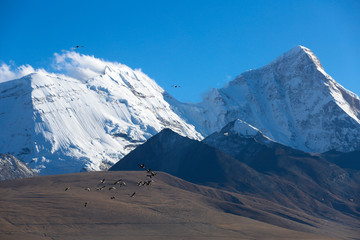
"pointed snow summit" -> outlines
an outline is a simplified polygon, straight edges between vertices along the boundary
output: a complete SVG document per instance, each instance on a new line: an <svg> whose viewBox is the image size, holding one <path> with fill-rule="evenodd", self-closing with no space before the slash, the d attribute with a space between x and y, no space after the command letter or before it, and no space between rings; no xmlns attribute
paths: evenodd
<svg viewBox="0 0 360 240"><path fill-rule="evenodd" d="M272 141L271 139L266 136L264 136L262 132L258 129L249 124L244 121L238 119L232 122L231 122L224 127L219 133L224 135L228 137L229 133L235 134L246 138L258 138L267 139L267 141Z"/></svg>
<svg viewBox="0 0 360 240"><path fill-rule="evenodd" d="M207 137L202 141L209 144L211 142L221 142L226 145L226 139L231 138L234 142L241 141L250 139L253 141L260 143L264 145L270 145L275 142L268 137L263 134L260 130L245 122L239 119L236 120L229 123L218 132L215 132ZM240 151L241 153L241 149L237 149Z"/></svg>
<svg viewBox="0 0 360 240"><path fill-rule="evenodd" d="M219 89L214 89L206 95L202 102L197 104L183 104L171 99L169 100L175 105L178 112L194 125L199 132L205 136L217 131L230 122L240 119L258 129L265 135L275 141L288 146L308 152L323 152L333 149L346 152L360 148L360 100L358 96L342 87L325 72L318 59L312 51L302 46L296 46L267 65L258 69L246 71L234 79L226 87Z"/></svg>

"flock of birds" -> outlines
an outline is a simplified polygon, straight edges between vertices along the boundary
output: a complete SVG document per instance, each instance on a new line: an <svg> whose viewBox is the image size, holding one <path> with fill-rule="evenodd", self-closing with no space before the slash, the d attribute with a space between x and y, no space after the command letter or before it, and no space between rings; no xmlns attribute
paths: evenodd
<svg viewBox="0 0 360 240"><path fill-rule="evenodd" d="M121 179L121 178L117 180L114 182L110 182L111 184L106 186L105 183L109 181L104 178L100 180L99 181L98 186L94 189L97 191L101 191L107 188L108 188L108 191L116 190L118 186L118 188L120 188L126 186L126 182ZM145 170L146 174L147 180L141 180L137 182L137 186L148 186L153 182L154 182L152 178L158 174L149 168L145 168L145 164L138 164L140 168ZM129 195L131 199L132 198L135 197L136 192L134 192ZM92 188L88 187L85 187L84 190L90 192ZM65 191L69 191L71 188L70 186L65 188ZM85 201L84 206L85 208L90 203ZM114 195L109 198L111 199L115 199Z"/></svg>
<svg viewBox="0 0 360 240"><path fill-rule="evenodd" d="M144 164L138 164L140 168L144 169L147 172L146 177L149 179L146 181L139 181L137 182L137 186L149 186L153 181L152 177L153 178L157 173L152 171L151 168L147 169ZM120 179L112 183L111 186L108 185L108 190L109 191L118 189L115 187L119 186L119 188L126 186L126 182L125 182L121 179ZM99 179L101 186L99 186L95 188L96 191L100 191L104 190L107 186L105 185L106 179L105 178L100 180ZM83 47L85 47L81 45L78 45L72 48L73 51ZM92 188L88 187L87 187L83 190L90 192ZM131 198L135 197L136 192L134 192L128 196L132 197ZM172 87L176 88L180 88L180 85L172 85ZM66 186L65 191L69 191L72 187L67 187ZM83 207L87 207L88 203L89 202L85 202ZM115 196L111 196L110 199L115 199Z"/></svg>

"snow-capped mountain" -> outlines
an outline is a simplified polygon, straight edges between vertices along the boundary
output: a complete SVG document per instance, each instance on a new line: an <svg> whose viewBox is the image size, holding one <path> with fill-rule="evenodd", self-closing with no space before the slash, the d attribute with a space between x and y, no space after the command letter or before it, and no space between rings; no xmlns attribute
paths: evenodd
<svg viewBox="0 0 360 240"><path fill-rule="evenodd" d="M0 84L0 151L13 154L41 174L51 174L77 172L84 170L99 170L106 169L138 145L164 128L170 128L176 132L194 139L202 139L201 135L195 131L194 127L187 123L171 110L170 106L163 98L164 90L151 79L140 71L131 69L124 65L106 66L101 74L85 81L58 74L38 73L31 74L19 79L10 81Z"/></svg>
<svg viewBox="0 0 360 240"><path fill-rule="evenodd" d="M261 68L247 71L234 79L225 87L220 89L214 89L206 95L202 102L197 104L188 104L180 103L170 97L166 99L173 105L173 109L193 124L200 133L205 136L219 130L230 122L239 119L255 127L272 140L288 146L308 152L323 152L333 149L346 152L360 148L360 100L358 96L344 88L328 75L321 66L320 62L313 52L302 46L298 46L285 53L269 64Z"/></svg>
<svg viewBox="0 0 360 240"><path fill-rule="evenodd" d="M13 154L41 174L66 173L107 169L137 146L165 128L169 128L181 135L200 140L234 121L233 130L242 134L262 136L264 140L277 142L290 147L308 152L323 152L333 149L339 151L350 151L360 148L360 99L337 83L325 72L316 56L308 48L297 46L262 68L248 71L237 77L222 89L215 89L208 94L201 103L180 103L168 94L150 78L139 70L133 70L122 64L109 62L73 52L56 55L56 65L61 69L66 69L66 74L47 73L45 69L12 81L0 83L0 152Z"/></svg>
<svg viewBox="0 0 360 240"><path fill-rule="evenodd" d="M13 156L9 154L0 154L0 181L7 180L37 176L38 174L35 172L29 167L19 160Z"/></svg>

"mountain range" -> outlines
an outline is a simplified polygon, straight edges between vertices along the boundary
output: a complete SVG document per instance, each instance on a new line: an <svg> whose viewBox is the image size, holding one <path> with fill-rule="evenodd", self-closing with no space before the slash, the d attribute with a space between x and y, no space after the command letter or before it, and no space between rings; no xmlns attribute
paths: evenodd
<svg viewBox="0 0 360 240"><path fill-rule="evenodd" d="M138 147L113 166L109 171L128 170L141 170L137 164L142 163L154 170L163 171L191 182L245 194L260 197L280 203L289 207L298 208L312 212L320 211L320 206L329 207L352 206L345 208L351 213L360 216L360 211L350 199L360 199L359 190L360 172L351 168L342 168L335 164L333 160L328 160L326 154L311 154L285 146L281 144L272 142L265 143L258 141L258 136L253 136L230 133L228 135L216 134L211 135L200 142L179 135L169 129L165 129ZM348 159L340 157L345 163ZM242 154L238 154L239 148ZM312 201L315 205L307 201Z"/></svg>
<svg viewBox="0 0 360 240"><path fill-rule="evenodd" d="M241 74L221 89L212 89L200 103L181 103L167 93L151 79L139 70L133 70L125 65L98 60L100 71L90 77L76 77L38 71L27 76L0 84L0 153L8 153L0 155L0 180L29 177L39 174L47 176L0 182L4 202L1 206L0 236L7 239L57 239L72 236L78 239L99 238L119 239L138 239L148 236L164 239L174 238L209 239L259 239L357 239L359 235L360 199L360 124L360 101L358 97L338 84L325 72L316 56L308 48L297 46L264 67Z"/></svg>
<svg viewBox="0 0 360 240"><path fill-rule="evenodd" d="M124 65L106 62L101 73L88 79L71 77L60 74L39 72L0 84L0 152L11 154L26 163L41 175L88 171L95 171L107 169L139 145L165 128L195 140L201 140L218 131L228 124L238 119L244 124L260 131L264 138L283 145L306 152L319 153L330 151L345 152L360 150L360 135L360 98L342 87L325 72L316 56L308 48L296 46L264 67L241 74L221 89L214 89L206 94L201 103L181 103L171 96L140 70L133 70Z"/></svg>

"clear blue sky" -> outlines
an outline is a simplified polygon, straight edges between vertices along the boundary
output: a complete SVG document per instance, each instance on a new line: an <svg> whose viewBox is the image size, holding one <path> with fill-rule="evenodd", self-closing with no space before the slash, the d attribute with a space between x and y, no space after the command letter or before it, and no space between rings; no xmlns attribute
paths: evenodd
<svg viewBox="0 0 360 240"><path fill-rule="evenodd" d="M279 55L297 45L302 45L311 49L319 58L326 71L340 84L359 95L360 91L360 0L338 0L260 1L255 0L241 1L184 0L180 1L159 1L155 0L133 1L52 1L0 0L0 61L7 63L14 61L16 65L29 64L35 67L47 67L51 71L49 63L55 52L70 48L75 45L84 45L80 52L107 60L120 62L134 68L140 68L166 90L179 100L195 102L201 100L201 94L213 87L221 87L228 81L246 70L260 67L271 61ZM180 84L181 88L170 88L174 84Z"/></svg>

